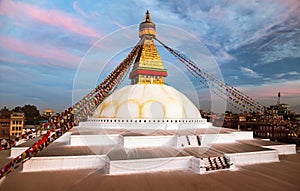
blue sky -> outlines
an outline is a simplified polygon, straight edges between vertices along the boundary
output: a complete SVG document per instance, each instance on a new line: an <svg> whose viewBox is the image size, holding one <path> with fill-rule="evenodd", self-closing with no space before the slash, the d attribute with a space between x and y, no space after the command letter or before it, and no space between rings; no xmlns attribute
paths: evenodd
<svg viewBox="0 0 300 191"><path fill-rule="evenodd" d="M75 74L82 58L93 44L98 40L115 31L131 25L136 25L140 23L146 10L150 10L152 19L155 23L164 24L181 28L187 31L205 44L215 58L222 73L225 81L237 87L249 95L260 101L264 105L275 104L277 92L281 92L283 102L293 105L299 105L300 95L300 0L205 0L193 1L189 0L175 1L149 1L129 0L125 2L113 0L91 0L83 1L60 0L20 1L0 0L0 100L1 108L5 105L12 108L18 105L31 104L37 105L39 109L52 108L58 112L72 104L72 91ZM135 37L138 42L137 32ZM101 59L98 64L102 64Z"/></svg>

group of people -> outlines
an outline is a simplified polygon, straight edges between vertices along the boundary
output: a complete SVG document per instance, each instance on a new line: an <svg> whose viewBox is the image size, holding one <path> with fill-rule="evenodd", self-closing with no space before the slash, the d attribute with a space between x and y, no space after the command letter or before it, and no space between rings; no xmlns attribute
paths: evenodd
<svg viewBox="0 0 300 191"><path fill-rule="evenodd" d="M23 152L18 156L14 158L8 163L3 167L0 170L0 178L1 178L13 171L16 168L20 166L20 164L25 162L49 145L52 142L58 138L74 126L74 112L72 108L73 107L71 107L67 109L67 110L56 116L53 116L45 126L49 128L50 126L50 129L45 135L41 136L37 142L36 142L30 147Z"/></svg>

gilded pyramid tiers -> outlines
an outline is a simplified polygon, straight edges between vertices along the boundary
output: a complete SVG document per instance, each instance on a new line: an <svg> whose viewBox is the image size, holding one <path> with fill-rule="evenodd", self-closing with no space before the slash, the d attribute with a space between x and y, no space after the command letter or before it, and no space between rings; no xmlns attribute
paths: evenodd
<svg viewBox="0 0 300 191"><path fill-rule="evenodd" d="M153 40L156 34L155 29L155 24L151 20L149 11L146 11L145 17L143 21L140 25L140 29L139 36L142 40L142 47L136 58L134 65L129 77L131 80L131 84L164 84L164 79L167 75L167 71L164 68L164 66Z"/></svg>

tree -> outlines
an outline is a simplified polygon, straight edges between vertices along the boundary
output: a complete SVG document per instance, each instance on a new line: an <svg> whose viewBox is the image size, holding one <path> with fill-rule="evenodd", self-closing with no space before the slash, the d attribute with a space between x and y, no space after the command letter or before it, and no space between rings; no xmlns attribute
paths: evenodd
<svg viewBox="0 0 300 191"><path fill-rule="evenodd" d="M25 118L25 124L29 125L33 125L38 123L36 122L41 118L40 113L36 106L32 105L24 105L21 109L22 112L24 112ZM18 108L17 106L15 109Z"/></svg>
<svg viewBox="0 0 300 191"><path fill-rule="evenodd" d="M22 112L22 107L18 106L14 108L13 111L16 112Z"/></svg>

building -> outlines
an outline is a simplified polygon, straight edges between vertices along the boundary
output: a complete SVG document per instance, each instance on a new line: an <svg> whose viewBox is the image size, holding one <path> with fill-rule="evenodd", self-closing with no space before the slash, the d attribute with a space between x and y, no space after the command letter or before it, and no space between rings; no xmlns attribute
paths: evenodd
<svg viewBox="0 0 300 191"><path fill-rule="evenodd" d="M9 111L5 106L0 112L0 138L8 139L21 138L24 126L24 119L25 121L24 113Z"/></svg>
<svg viewBox="0 0 300 191"><path fill-rule="evenodd" d="M0 138L3 139L9 139L10 137L10 116L12 113L12 111L9 111L6 107L4 108L0 111Z"/></svg>
<svg viewBox="0 0 300 191"><path fill-rule="evenodd" d="M48 108L49 109L45 109L43 112L43 116L45 117L49 117L53 115L54 113L54 111L53 110Z"/></svg>
<svg viewBox="0 0 300 191"><path fill-rule="evenodd" d="M21 138L24 126L25 116L24 118L24 113L14 112L10 115L10 137L13 138Z"/></svg>
<svg viewBox="0 0 300 191"><path fill-rule="evenodd" d="M279 104L277 105L271 105L268 109L270 115L276 115L281 116L285 119L288 119L292 113L291 108L290 110L290 105L288 104Z"/></svg>

